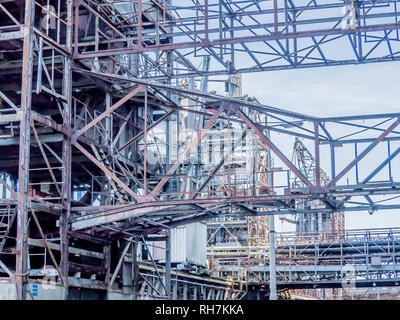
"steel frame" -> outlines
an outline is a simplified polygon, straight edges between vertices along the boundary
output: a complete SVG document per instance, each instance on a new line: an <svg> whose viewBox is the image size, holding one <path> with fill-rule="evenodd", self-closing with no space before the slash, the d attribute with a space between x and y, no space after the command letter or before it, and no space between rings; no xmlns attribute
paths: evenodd
<svg viewBox="0 0 400 320"><path fill-rule="evenodd" d="M351 230L341 233L322 234L318 233L307 233L300 235L293 233L276 233L276 240L277 269L278 287L291 289L306 288L343 288L347 289L363 287L388 286L399 286L398 276L399 268L398 250L399 244L398 229L390 229ZM268 262L269 246L252 246L208 247L208 254L215 261L219 261L214 266L215 275L224 276L230 274L234 275L242 269L238 267L242 264L248 275L249 286L258 286L268 284L269 274ZM374 264L373 258L379 258L379 265ZM264 261L265 265L260 265L260 261ZM343 282L349 286L343 286ZM350 269L351 274L347 273Z"/></svg>
<svg viewBox="0 0 400 320"><path fill-rule="evenodd" d="M300 3L273 1L185 1L186 6L158 0L130 2L74 0L48 2L35 0L16 3L0 2L1 28L0 143L3 198L0 202L0 221L6 221L0 244L1 271L16 285L18 299L25 299L27 282L44 276L44 261L49 259L55 268L58 282L63 285L108 288L115 284L120 289L130 276L124 273L124 252L119 252L120 270L112 274L111 265L116 259L110 256L118 244L143 234L147 243L151 237L176 226L218 217L231 218L273 215L389 210L398 209L399 178L394 169L399 153L400 113L321 118L292 112L236 97L227 97L196 90L194 81L217 75L270 70L398 60L398 40L397 1L367 1L347 7L358 20L353 22L349 12L345 15L349 26L343 29L338 27L344 17L336 13L344 4L339 1ZM232 166L235 148L244 138L243 132L256 136L261 143L256 145L273 155L274 165L248 176L258 183L245 181ZM330 183L321 186L320 179L311 182L290 159L285 144L296 137L313 146L317 176L323 167L330 167ZM201 146L207 139L225 130L228 136L223 144L223 159L207 170L197 159L208 152ZM325 44L348 45L352 56L335 57ZM165 260L166 270L160 285L165 287L165 296L171 296L171 263ZM178 137L188 129L184 124L188 115L199 126L179 145ZM311 209L298 208L297 201L322 200L326 207ZM385 158L370 156L384 145L388 148ZM316 20L307 15L325 11L329 14ZM142 283L152 283L155 274L142 276ZM240 132L238 143L230 136L235 129ZM78 260L72 256L76 251L89 259ZM354 156L350 157L346 146L354 146ZM273 185L260 185L258 181L272 181ZM293 186L294 179L302 181L302 185ZM264 116L263 121L253 115L257 113ZM132 4L129 12L121 7ZM369 165L361 168L367 158Z"/></svg>

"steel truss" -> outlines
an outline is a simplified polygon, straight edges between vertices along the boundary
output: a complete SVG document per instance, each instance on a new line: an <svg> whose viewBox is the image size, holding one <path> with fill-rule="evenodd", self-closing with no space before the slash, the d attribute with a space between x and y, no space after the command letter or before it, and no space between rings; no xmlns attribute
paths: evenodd
<svg viewBox="0 0 400 320"><path fill-rule="evenodd" d="M348 20L349 28L338 28L343 17L335 12L345 5L341 2L295 4L291 2L211 1L186 3L179 8L175 3L152 1L55 1L26 0L17 2L0 1L0 98L0 162L2 197L0 204L0 248L1 274L16 285L18 299L26 298L26 284L44 277L47 261L54 268L58 283L66 287L109 288L110 282L121 291L129 276L123 273L124 252L120 245L132 247L132 238L144 235L146 242L151 242L151 236L176 226L212 218L339 212L367 210L371 212L398 209L399 178L396 170L398 153L400 113L321 118L283 110L243 98L229 98L196 89L196 79L206 83L205 76L240 72L393 60L397 59L397 1L350 3L347 8L356 17L356 21ZM257 147L273 155L274 166L246 175L232 167L236 144L243 145L244 132L257 138ZM329 167L330 182L325 185L309 180L290 159L285 146L297 136L313 147L316 170ZM201 144L222 132L226 133L218 162L208 167L201 161L208 149ZM330 42L340 44L340 39L353 50L350 57L329 57L326 51ZM302 210L295 201L321 200L325 208ZM164 296L172 286L169 253L165 261ZM307 18L308 12L329 11L328 17L317 20ZM303 185L293 187L295 176ZM235 130L240 132L238 142L233 139ZM349 156L348 147L354 148L354 157ZM380 157L369 157L378 150ZM270 185L258 181L274 181ZM179 141L181 133L188 135Z"/></svg>
<svg viewBox="0 0 400 320"><path fill-rule="evenodd" d="M243 73L263 71L388 61L395 61L399 59L398 37L398 1L294 1L288 0L260 1L249 0L235 1L227 0L139 1L133 4L128 1L80 1L75 11L86 12L75 16L82 22L80 30L75 28L74 57L86 62L93 58L117 58L125 69L129 69L133 64L141 78L164 78L222 74L229 73ZM203 56L211 56L210 70L205 72L200 68ZM178 65L171 73L166 52L171 52ZM134 61L129 61L128 54L138 54ZM342 50L333 50L334 46Z"/></svg>
<svg viewBox="0 0 400 320"><path fill-rule="evenodd" d="M330 235L313 233L300 235L292 233L276 233L277 276L279 288L296 289L338 288L351 289L366 287L394 287L399 285L398 273L400 269L398 252L400 241L398 229L370 229L366 230L351 230L341 234L336 232ZM219 275L235 274L241 270L246 270L248 274L249 287L268 285L269 273L268 262L269 250L268 246L249 246L209 247L208 254L214 259L218 259L218 263L215 267L214 272ZM242 261L243 267L239 268L240 264L236 261ZM259 264L263 261L265 265Z"/></svg>

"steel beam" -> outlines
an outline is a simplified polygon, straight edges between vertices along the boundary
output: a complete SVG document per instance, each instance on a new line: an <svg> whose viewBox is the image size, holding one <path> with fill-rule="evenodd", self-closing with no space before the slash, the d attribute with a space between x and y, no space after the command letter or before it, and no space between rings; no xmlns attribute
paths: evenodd
<svg viewBox="0 0 400 320"><path fill-rule="evenodd" d="M263 143L264 143L270 148L295 175L309 187L312 187L312 184L300 171L279 149L270 139L266 137L260 129L249 119L247 115L246 115L238 108L236 108L236 112L241 119L246 123L251 130L253 130Z"/></svg>
<svg viewBox="0 0 400 320"><path fill-rule="evenodd" d="M34 10L35 4L34 0L25 0L25 6L24 29L23 56L21 98L20 144L19 149L18 189L17 196L18 201L17 208L17 243L16 266L16 276L17 296L19 300L25 299L25 285L27 273L27 239L28 201L29 168L30 158L30 139L31 109L31 98L33 70L33 56L34 34L33 28L34 24Z"/></svg>

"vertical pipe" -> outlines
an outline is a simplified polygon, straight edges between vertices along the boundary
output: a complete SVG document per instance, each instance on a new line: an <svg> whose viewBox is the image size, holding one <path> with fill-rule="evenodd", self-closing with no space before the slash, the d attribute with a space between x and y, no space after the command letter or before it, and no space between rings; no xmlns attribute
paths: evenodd
<svg viewBox="0 0 400 320"><path fill-rule="evenodd" d="M166 23L166 0L163 0L163 24L165 27Z"/></svg>
<svg viewBox="0 0 400 320"><path fill-rule="evenodd" d="M21 116L20 133L19 156L18 184L17 203L17 241L16 245L17 249L16 260L16 282L17 296L18 300L23 300L25 296L24 284L26 279L27 271L27 229L27 202L28 194L30 147L31 100L32 83L33 67L33 55L34 33L33 27L34 25L34 14L35 2L32 0L25 0L25 7L23 53L21 96Z"/></svg>
<svg viewBox="0 0 400 320"><path fill-rule="evenodd" d="M100 42L99 30L100 24L99 17L97 14L95 17L95 51L97 52L99 49L99 40ZM97 10L101 9L100 8L99 4L97 7ZM98 60L98 58L94 58L97 60Z"/></svg>
<svg viewBox="0 0 400 320"><path fill-rule="evenodd" d="M143 176L144 174L144 195L147 195L147 126L148 106L148 100L147 102L148 97L147 90L147 86L146 88L145 95L144 121L144 168L143 172L144 170Z"/></svg>
<svg viewBox="0 0 400 320"><path fill-rule="evenodd" d="M228 156L227 154L228 160L228 191L231 197L233 196L232 191L231 177L232 173L232 168L231 170L232 164L232 154L231 135L231 130L230 125L231 127L230 116L231 109L230 104L227 108L228 123L227 136Z"/></svg>
<svg viewBox="0 0 400 320"><path fill-rule="evenodd" d="M272 192L273 189L273 178L271 168L272 170L272 156L271 151L272 150L268 149L267 158L267 170L268 168L267 181L268 186ZM268 129L267 134L268 139L270 139L270 132ZM267 119L266 121L266 126L267 124ZM288 186L289 188L289 183Z"/></svg>
<svg viewBox="0 0 400 320"><path fill-rule="evenodd" d="M166 295L167 295L170 300L171 298L171 230L166 230L167 235L166 238L166 264L165 283L165 287L167 291Z"/></svg>
<svg viewBox="0 0 400 320"><path fill-rule="evenodd" d="M2 186L2 198L5 199L7 198L7 190L6 186L7 180L7 176L4 172L3 177L4 184L3 182Z"/></svg>
<svg viewBox="0 0 400 320"><path fill-rule="evenodd" d="M321 184L321 178L320 163L320 159L319 132L319 124L318 122L314 122L314 126L315 142L315 158L316 166L315 171L316 169L315 176L315 184L318 186L322 185Z"/></svg>
<svg viewBox="0 0 400 320"><path fill-rule="evenodd" d="M269 215L269 223L270 231L269 229L270 241L270 247L269 260L270 266L269 264L270 278L270 300L277 300L277 294L276 273L276 261L275 240L275 236L274 219L274 215Z"/></svg>
<svg viewBox="0 0 400 320"><path fill-rule="evenodd" d="M139 237L135 237L134 239L134 243L132 247L133 252L132 256L133 262L132 260L133 276L132 274L133 282L133 299L136 300L137 300L137 295L139 286L138 285L138 275L139 268L138 261L138 257L137 253L138 251Z"/></svg>
<svg viewBox="0 0 400 320"><path fill-rule="evenodd" d="M294 62L297 67L298 64L298 42L296 37L294 37L293 40L293 46ZM292 28L294 33L298 32L297 31L297 27L295 23L293 23L293 27ZM292 21L296 19L297 11L295 10L293 10L293 19Z"/></svg>
<svg viewBox="0 0 400 320"><path fill-rule="evenodd" d="M357 162L355 166L356 172L356 182L358 185L359 181L359 171L358 164ZM354 144L355 152L355 159L357 159L358 155L357 143Z"/></svg>
<svg viewBox="0 0 400 320"><path fill-rule="evenodd" d="M331 179L334 179L336 177L335 166L335 146L334 146L332 141L330 145L331 157Z"/></svg>
<svg viewBox="0 0 400 320"><path fill-rule="evenodd" d="M106 135L104 139L103 140L103 145L109 146L112 154L113 152L113 145L112 124L112 114L108 114L106 118L106 126L105 124L106 130ZM111 186L109 180L108 183L104 183L104 185L102 185L101 196L102 203L106 205L110 205L111 203ZM107 111L112 105L112 98L110 92L106 92L105 95L105 105Z"/></svg>
<svg viewBox="0 0 400 320"><path fill-rule="evenodd" d="M269 228L270 246L269 250L270 286L270 300L277 300L276 274L276 263L275 240L275 232L274 219L274 215L268 215L269 224ZM270 171L272 167L272 158L271 151L272 150L268 149L267 160L267 167L268 171L267 182L272 191L273 183L272 178L272 174ZM267 134L268 139L270 139L270 132L268 129Z"/></svg>
<svg viewBox="0 0 400 320"><path fill-rule="evenodd" d="M74 11L74 55L78 54L79 53L78 49L79 41L79 5L78 1L76 1Z"/></svg>
<svg viewBox="0 0 400 320"><path fill-rule="evenodd" d="M231 70L228 70L229 72L235 68L235 45L233 42L231 45ZM235 35L234 28L234 20L232 16L230 19L230 35L231 39L234 39Z"/></svg>
<svg viewBox="0 0 400 320"><path fill-rule="evenodd" d="M223 22L222 17L222 0L219 0L219 10L218 8L219 14L219 38L222 42L223 36L223 31L222 33L223 25L222 27ZM223 58L223 45L221 45L220 48L220 56L222 60Z"/></svg>
<svg viewBox="0 0 400 320"><path fill-rule="evenodd" d="M171 165L170 166L171 160L171 127L172 129L170 118L168 118L166 122L166 161L165 172L168 172L169 169ZM173 73L173 58L172 51L168 51L167 53L166 51L167 59L167 74L172 75ZM168 187L167 192L169 195L171 192L171 183L169 183L167 189ZM171 94L172 93L168 91L167 95L170 100L173 100L173 98ZM170 86L171 82L171 78L168 79L168 83ZM166 196L169 200L170 195Z"/></svg>

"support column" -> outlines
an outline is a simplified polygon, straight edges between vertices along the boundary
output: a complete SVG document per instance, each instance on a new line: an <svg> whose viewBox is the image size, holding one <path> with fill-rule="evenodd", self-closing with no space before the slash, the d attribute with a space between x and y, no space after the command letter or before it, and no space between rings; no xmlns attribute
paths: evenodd
<svg viewBox="0 0 400 320"><path fill-rule="evenodd" d="M274 215L269 215L269 225L270 229L269 233L270 237L269 263L270 273L270 300L277 300L277 294L276 273L276 259L275 238L274 217Z"/></svg>
<svg viewBox="0 0 400 320"><path fill-rule="evenodd" d="M69 246L68 225L68 221L71 210L71 188L72 152L71 139L65 135L63 136L62 157L62 183L62 202L63 208L60 219L60 239L61 259L60 264L62 276L65 280L65 284L67 288L65 291L65 300L68 296L68 284L69 262ZM64 108L63 111L63 125L68 128L71 128L72 84L72 61L70 57L64 56L63 94L67 101L63 103ZM67 0L67 19L66 40L66 50L72 54L72 22L73 8L72 0Z"/></svg>
<svg viewBox="0 0 400 320"><path fill-rule="evenodd" d="M314 182L316 186L321 186L321 181L320 162L320 152L319 129L319 124L318 122L314 122L314 128L315 152L315 163L316 167L315 172L315 180Z"/></svg>
<svg viewBox="0 0 400 320"><path fill-rule="evenodd" d="M137 255L139 240L140 242L139 237L136 237L135 236L132 251L133 249L132 258L132 267L133 277L132 275L133 281L133 299L136 300L137 300L137 296L139 287L138 282L139 274L138 255Z"/></svg>
<svg viewBox="0 0 400 320"><path fill-rule="evenodd" d="M132 263L123 261L125 262L122 263L122 289L124 294L132 294L132 289L134 285L133 279L133 275L132 268L133 270Z"/></svg>
<svg viewBox="0 0 400 320"><path fill-rule="evenodd" d="M165 283L165 287L167 291L167 296L168 294L169 299L171 299L171 230L166 230L167 234L166 241L166 264Z"/></svg>
<svg viewBox="0 0 400 320"><path fill-rule="evenodd" d="M269 256L270 274L270 300L277 300L276 274L276 262L275 239L275 232L274 219L274 215L268 215L269 223L269 227L270 247L269 252L270 252ZM272 191L273 184L272 173L270 172L272 168L272 160L271 149L268 149L267 160L267 167L268 171L267 180L268 185ZM267 134L268 139L270 139L270 132L268 129Z"/></svg>
<svg viewBox="0 0 400 320"><path fill-rule="evenodd" d="M24 38L23 51L22 80L21 95L21 115L20 130L19 153L18 189L17 198L17 226L16 259L16 281L17 297L19 301L25 299L25 284L27 273L27 236L26 238L28 210L27 205L29 175L30 141L31 105L31 96L33 68L33 55L34 33L33 27L34 21L34 0L25 0Z"/></svg>

